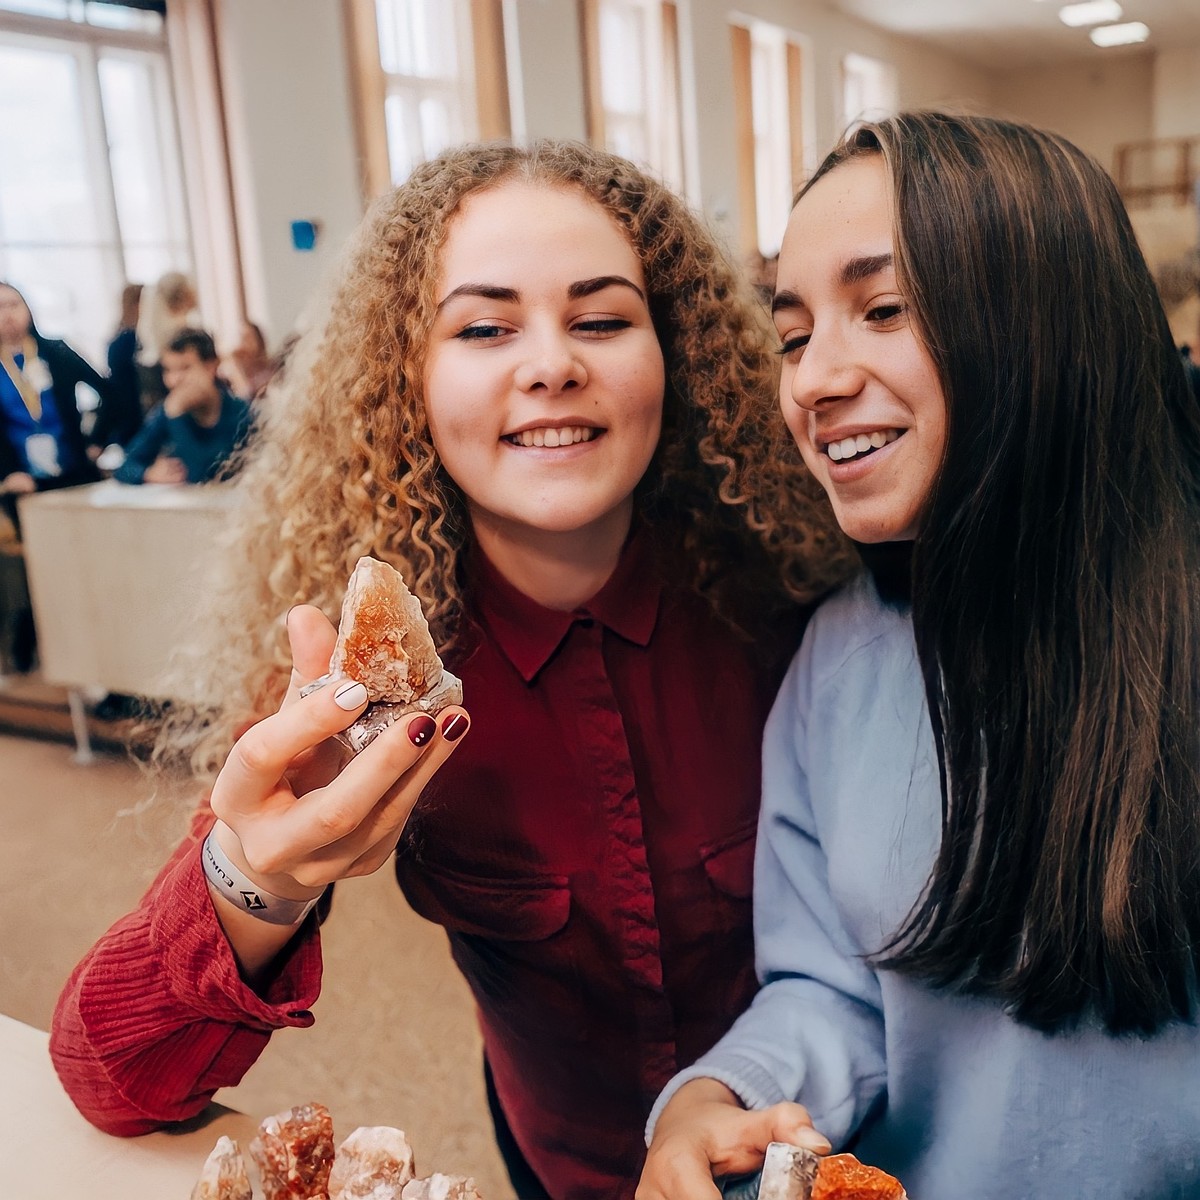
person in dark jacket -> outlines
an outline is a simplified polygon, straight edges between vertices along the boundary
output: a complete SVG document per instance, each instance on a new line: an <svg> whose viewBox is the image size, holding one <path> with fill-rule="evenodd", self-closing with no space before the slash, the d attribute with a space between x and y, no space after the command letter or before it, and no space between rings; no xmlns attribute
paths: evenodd
<svg viewBox="0 0 1200 1200"><path fill-rule="evenodd" d="M169 392L163 402L150 413L142 429L127 446L125 461L113 474L122 483L204 483L219 477L249 432L250 423L249 405L229 392L218 378L219 360L211 335L202 330L185 329L174 337L162 354L163 377Z"/></svg>
<svg viewBox="0 0 1200 1200"><path fill-rule="evenodd" d="M127 445L142 426L144 413L141 401L137 356L139 346L136 330L143 284L134 283L125 285L121 297L121 314L118 328L106 351L109 375L109 395L99 410L92 437L97 446L107 446L114 443L123 447Z"/></svg>
<svg viewBox="0 0 1200 1200"><path fill-rule="evenodd" d="M0 281L0 496L11 519L16 523L15 497L21 494L97 481L101 475L88 454L89 438L84 434L76 401L76 386L82 382L97 391L102 406L110 393L108 382L64 341L43 337L37 330L25 299L13 285Z"/></svg>

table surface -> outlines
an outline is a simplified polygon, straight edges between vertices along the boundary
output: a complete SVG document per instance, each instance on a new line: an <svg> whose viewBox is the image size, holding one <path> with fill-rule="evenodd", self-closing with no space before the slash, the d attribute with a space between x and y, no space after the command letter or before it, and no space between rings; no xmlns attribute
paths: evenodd
<svg viewBox="0 0 1200 1200"><path fill-rule="evenodd" d="M183 1132L157 1133L130 1139L111 1137L89 1125L70 1102L56 1076L48 1054L48 1035L0 1014L0 1143L3 1172L0 1195L16 1200L188 1200L204 1161L219 1136L228 1135L245 1148L258 1125L249 1117L214 1104Z"/></svg>

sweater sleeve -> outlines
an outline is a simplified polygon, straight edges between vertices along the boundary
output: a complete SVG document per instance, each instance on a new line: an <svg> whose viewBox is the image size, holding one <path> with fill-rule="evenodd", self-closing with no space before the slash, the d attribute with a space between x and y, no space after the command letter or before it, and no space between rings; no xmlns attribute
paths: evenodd
<svg viewBox="0 0 1200 1200"><path fill-rule="evenodd" d="M321 959L315 912L289 946L263 996L256 993L241 979L233 953L216 917L201 867L200 846L214 819L205 804L185 839L146 893L137 909L113 925L72 973L58 1001L51 1028L50 1053L62 1084L84 1117L104 1131L121 1136L139 1135L201 1111L219 1088L237 1084L278 1027L312 1025L311 1007L320 991Z"/></svg>
<svg viewBox="0 0 1200 1200"><path fill-rule="evenodd" d="M142 484L146 471L156 460L169 437L168 419L161 405L151 412L142 428L130 442L126 449L126 460L114 473L114 478L121 482L129 484Z"/></svg>
<svg viewBox="0 0 1200 1200"><path fill-rule="evenodd" d="M879 980L842 922L831 889L804 764L811 685L806 641L786 677L764 733L763 797L755 865L754 902L756 965L762 986L751 1005L713 1049L670 1082L654 1106L646 1131L649 1138L665 1104L683 1083L695 1078L714 1078L733 1090L748 1108L763 1108L787 1100L806 1105L815 1126L837 1147L846 1143L883 1096L885 1087L884 1026Z"/></svg>

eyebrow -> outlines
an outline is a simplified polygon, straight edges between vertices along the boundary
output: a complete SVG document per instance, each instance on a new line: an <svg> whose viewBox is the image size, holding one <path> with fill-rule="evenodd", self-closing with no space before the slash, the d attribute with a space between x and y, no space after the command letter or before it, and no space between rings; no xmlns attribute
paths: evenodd
<svg viewBox="0 0 1200 1200"><path fill-rule="evenodd" d="M518 303L521 295L516 289L483 283L465 283L451 290L437 305L438 312L455 297L474 296L509 303ZM571 283L567 290L568 299L574 300L585 298L612 286L619 286L631 289L646 303L644 291L630 280L620 275L606 275Z"/></svg>
<svg viewBox="0 0 1200 1200"><path fill-rule="evenodd" d="M848 287L868 279L891 267L895 261L891 252L877 255L855 257L848 260L841 267L838 278L840 287ZM804 302L798 293L790 290L777 292L772 301L771 308L772 313L805 307Z"/></svg>
<svg viewBox="0 0 1200 1200"><path fill-rule="evenodd" d="M855 257L843 264L839 277L842 286L850 286L868 279L893 265L893 254L889 252L879 255Z"/></svg>

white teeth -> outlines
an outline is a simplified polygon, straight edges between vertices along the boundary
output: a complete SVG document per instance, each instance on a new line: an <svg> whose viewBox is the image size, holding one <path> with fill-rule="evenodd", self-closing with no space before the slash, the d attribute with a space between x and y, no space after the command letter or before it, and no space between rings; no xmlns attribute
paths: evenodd
<svg viewBox="0 0 1200 1200"><path fill-rule="evenodd" d="M832 461L837 462L844 461L880 448L895 441L900 435L900 431L895 429L873 431L869 434L862 433L831 442L826 447L825 452Z"/></svg>
<svg viewBox="0 0 1200 1200"><path fill-rule="evenodd" d="M552 428L548 427L523 431L519 434L511 435L511 440L522 446L555 448L592 440L597 430L591 427L574 427Z"/></svg>

